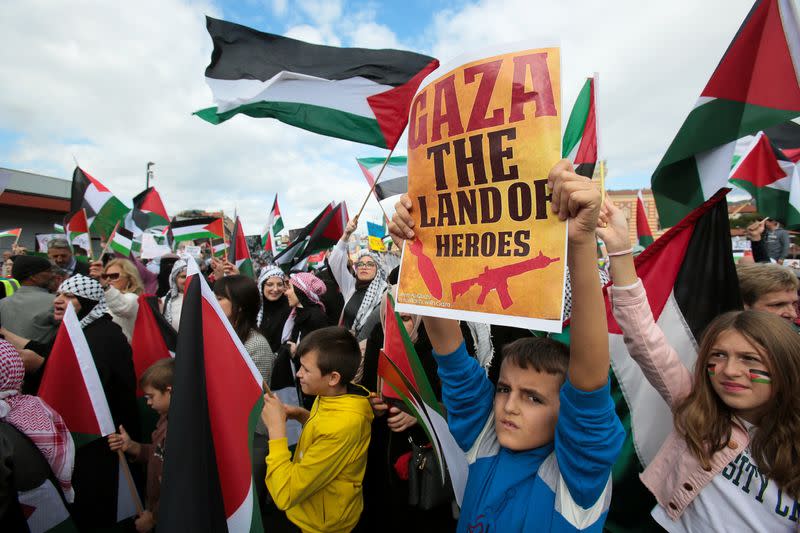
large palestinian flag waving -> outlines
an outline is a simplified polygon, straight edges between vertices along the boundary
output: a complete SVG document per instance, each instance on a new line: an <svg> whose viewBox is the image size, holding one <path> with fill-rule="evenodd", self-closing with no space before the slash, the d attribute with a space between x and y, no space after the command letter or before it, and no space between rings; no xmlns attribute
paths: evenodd
<svg viewBox="0 0 800 533"><path fill-rule="evenodd" d="M261 376L219 306L216 298L192 259L189 266L177 345L175 377L169 415L170 422L168 442L169 449L176 450L165 463L161 494L159 529L166 531L261 531L262 527L254 483L265 481L253 479L251 458L253 433L263 405Z"/></svg>
<svg viewBox="0 0 800 533"><path fill-rule="evenodd" d="M439 65L436 59L411 52L395 50L374 50L359 48L341 48L312 44L259 31L233 23L207 17L207 28L214 45L211 61L206 70L206 80L214 95L216 106L196 112L199 117L213 124L219 124L240 113L256 118L274 118L288 124L324 135L387 148L395 146L407 123L411 101L421 81Z"/></svg>
<svg viewBox="0 0 800 533"><path fill-rule="evenodd" d="M652 185L662 227L672 227L692 210L726 186L737 139L784 122L800 115L800 26L793 1L788 0L758 0L739 29L695 105L652 176Z"/></svg>
<svg viewBox="0 0 800 533"><path fill-rule="evenodd" d="M696 358L696 344L708 323L718 315L730 310L741 308L737 277L733 260L725 194L730 190L723 189L663 235L636 258L636 270L645 287L654 318L687 367L691 369ZM654 501L637 476L653 458L673 427L672 414L663 399L649 383L626 349L622 334L608 305L609 342L614 385L617 412L627 431L626 442L613 470L614 494L606 526L610 531L638 530L654 505Z"/></svg>

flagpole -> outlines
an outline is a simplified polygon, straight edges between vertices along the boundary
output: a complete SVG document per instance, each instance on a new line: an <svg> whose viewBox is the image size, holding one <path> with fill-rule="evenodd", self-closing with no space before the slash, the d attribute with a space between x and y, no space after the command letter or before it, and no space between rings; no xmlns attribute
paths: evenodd
<svg viewBox="0 0 800 533"><path fill-rule="evenodd" d="M12 246L12 250L13 250L17 247L21 234L21 229L20 227L20 232L18 233Z"/></svg>
<svg viewBox="0 0 800 533"><path fill-rule="evenodd" d="M361 207L357 213L354 218L359 218L370 196L372 195L379 180L393 153L395 146L390 151L383 163L372 185L368 194L363 202ZM385 210L384 215L386 216ZM383 210L382 205L381 208Z"/></svg>
<svg viewBox="0 0 800 533"><path fill-rule="evenodd" d="M120 222L118 221L115 226L112 232L102 250L98 259L102 261L102 259L106 252L118 228Z"/></svg>
<svg viewBox="0 0 800 533"><path fill-rule="evenodd" d="M600 159L600 177L601 199L601 207L604 203L606 194L605 183L605 166L604 162Z"/></svg>
<svg viewBox="0 0 800 533"><path fill-rule="evenodd" d="M224 250L224 258L225 262L228 262L228 248L227 233L225 225L225 219L224 210L221 210L221 217L223 232L223 244L225 245Z"/></svg>
<svg viewBox="0 0 800 533"><path fill-rule="evenodd" d="M122 450L118 449L117 451L121 469L127 481L128 486L132 496L133 496L135 507L136 507L137 515L141 515L143 512L143 508L141 500L137 491L130 471Z"/></svg>

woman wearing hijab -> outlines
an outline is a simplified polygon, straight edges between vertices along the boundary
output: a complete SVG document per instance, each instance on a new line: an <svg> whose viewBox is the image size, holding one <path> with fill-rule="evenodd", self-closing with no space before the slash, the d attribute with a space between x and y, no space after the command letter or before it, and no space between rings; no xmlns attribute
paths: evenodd
<svg viewBox="0 0 800 533"><path fill-rule="evenodd" d="M57 481L58 487L68 502L73 502L75 495L71 482L75 456L75 447L69 431L60 415L38 397L21 393L21 388L25 372L22 359L16 348L7 341L0 339L0 420L11 425L26 436L34 444L48 464ZM45 481L42 479L38 486Z"/></svg>
<svg viewBox="0 0 800 533"><path fill-rule="evenodd" d="M362 250L358 255L353 267L354 275L348 268L348 259L347 242L357 226L358 216L348 222L344 235L331 252L329 259L330 268L340 288L345 304L342 316L342 322L345 327L352 330L359 341L366 339L370 332L365 330L364 326L369 316L379 305L386 288L386 274L377 255L368 250Z"/></svg>
<svg viewBox="0 0 800 533"><path fill-rule="evenodd" d="M261 305L257 318L257 324L261 332L267 340L273 352L277 352L281 344L281 338L284 326L292 309L285 294L288 285L283 271L278 266L268 266L262 272L257 282L261 300Z"/></svg>
<svg viewBox="0 0 800 533"><path fill-rule="evenodd" d="M135 441L140 439L140 426L135 393L136 383L130 346L120 327L112 321L105 300L105 293L99 282L89 277L77 274L61 283L53 304L55 321L61 322L68 305L72 305L75 310L99 376L112 418L117 426L122 425ZM72 480L76 495L72 513L79 527L88 529L110 527L116 524L116 499L119 469L117 455L110 451L104 439L98 439L80 447L76 452L75 467ZM45 345L17 338L9 342L24 342L23 347L39 354L38 367L26 378L26 388L37 387L53 344Z"/></svg>
<svg viewBox="0 0 800 533"><path fill-rule="evenodd" d="M187 261L180 259L173 264L169 277L169 290L166 295L162 298L162 313L170 325L178 332L179 326L184 294L184 288L186 280L186 275Z"/></svg>

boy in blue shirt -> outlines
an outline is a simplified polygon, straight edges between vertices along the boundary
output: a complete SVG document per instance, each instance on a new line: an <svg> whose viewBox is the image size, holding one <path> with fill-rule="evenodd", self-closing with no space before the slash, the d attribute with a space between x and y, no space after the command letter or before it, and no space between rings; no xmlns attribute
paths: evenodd
<svg viewBox="0 0 800 533"><path fill-rule="evenodd" d="M574 173L568 160L563 160L554 167L547 180L552 194L552 208L561 220L569 219L568 258L572 288L571 342L569 348L549 339L521 339L505 346L496 390L475 359L468 356L457 320L424 317L425 327L434 348L450 430L471 463L457 531L479 533L530 531L602 531L611 497L611 469L625 438L609 392L609 359L606 311L597 273L595 230L600 212L601 194L595 183ZM390 230L396 237L413 238L413 221L410 215L411 203L405 195L397 205Z"/></svg>

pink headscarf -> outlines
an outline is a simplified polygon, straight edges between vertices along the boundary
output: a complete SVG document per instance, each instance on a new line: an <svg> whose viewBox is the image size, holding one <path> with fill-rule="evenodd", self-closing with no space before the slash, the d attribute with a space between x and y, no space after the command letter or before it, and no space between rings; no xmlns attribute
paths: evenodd
<svg viewBox="0 0 800 533"><path fill-rule="evenodd" d="M0 338L0 419L12 425L31 439L46 459L59 482L67 501L71 503L74 499L74 491L71 484L71 479L74 463L75 447L68 429L61 416L38 397L19 393L25 373L22 358L15 348L7 341Z"/></svg>

